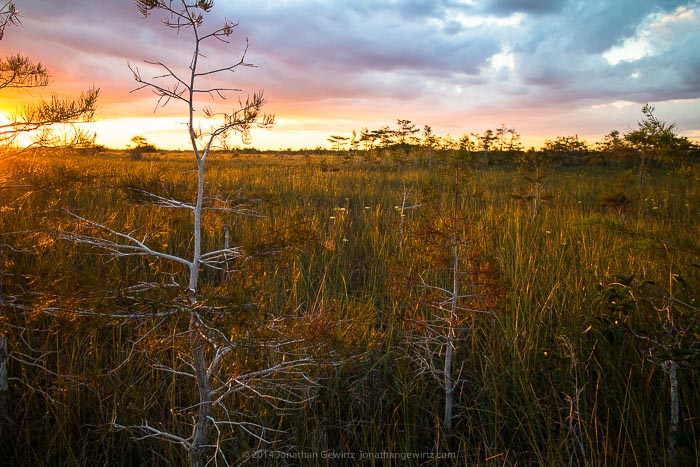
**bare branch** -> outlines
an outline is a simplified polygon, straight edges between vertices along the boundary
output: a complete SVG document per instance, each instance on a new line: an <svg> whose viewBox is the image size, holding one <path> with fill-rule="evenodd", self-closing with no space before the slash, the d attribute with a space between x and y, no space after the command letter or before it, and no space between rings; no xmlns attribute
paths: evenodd
<svg viewBox="0 0 700 467"><path fill-rule="evenodd" d="M20 25L21 23L19 19L19 13L16 9L14 3L8 0L0 9L0 40L3 40L5 27L9 25L16 26Z"/></svg>
<svg viewBox="0 0 700 467"><path fill-rule="evenodd" d="M187 89L191 87L183 80L165 64L161 62L145 61L146 63L159 66L165 69L168 72L165 74L156 76L152 79L158 79L171 77L177 81L180 84Z"/></svg>
<svg viewBox="0 0 700 467"><path fill-rule="evenodd" d="M179 208L191 210L195 210L195 206L172 198L167 198L139 188L133 187L126 187L125 189L143 197L150 205L166 208Z"/></svg>
<svg viewBox="0 0 700 467"><path fill-rule="evenodd" d="M180 257L157 251L152 249L131 235L116 231L102 224L88 220L69 211L66 211L69 215L82 222L91 226L105 231L129 242L134 244L123 244L102 238L89 236L76 233L63 231L58 233L61 238L107 250L111 254L118 256L149 255L162 259L173 261L184 265L189 268L192 266L192 262Z"/></svg>
<svg viewBox="0 0 700 467"><path fill-rule="evenodd" d="M240 66L249 67L256 67L253 64L245 62L245 58L249 47L249 41L246 36L245 43L245 48L241 56L240 60L236 63L232 65L204 72L194 73L193 74L194 77L200 77L217 74L223 72L227 71L234 72L236 68Z"/></svg>
<svg viewBox="0 0 700 467"><path fill-rule="evenodd" d="M142 425L128 426L124 426L112 421L112 427L118 430L138 430L146 433L142 436L132 438L137 441L152 438L156 438L182 445L185 449L189 450L191 445L190 441L171 433L162 431L150 426L146 420Z"/></svg>

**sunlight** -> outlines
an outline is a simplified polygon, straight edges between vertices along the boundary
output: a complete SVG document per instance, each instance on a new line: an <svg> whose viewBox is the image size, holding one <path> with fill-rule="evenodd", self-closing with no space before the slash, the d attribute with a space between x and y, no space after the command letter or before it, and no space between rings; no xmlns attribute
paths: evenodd
<svg viewBox="0 0 700 467"><path fill-rule="evenodd" d="M146 118L130 118L108 119L87 124L87 128L97 133L96 143L112 148L124 148L131 143L131 138L135 136L143 136L151 143L162 149L175 149L186 148L190 145L183 117L148 117Z"/></svg>
<svg viewBox="0 0 700 467"><path fill-rule="evenodd" d="M515 68L515 57L512 50L508 46L504 46L498 53L490 57L489 61L491 65L491 68L497 71L505 68L512 72Z"/></svg>
<svg viewBox="0 0 700 467"><path fill-rule="evenodd" d="M646 17L638 27L634 35L627 38L620 44L612 47L603 53L603 57L613 66L623 61L628 62L636 61L648 56L656 55L668 51L700 28L700 15L697 7L690 8L685 6L681 6L671 13L663 14L657 12Z"/></svg>
<svg viewBox="0 0 700 467"><path fill-rule="evenodd" d="M603 54L603 57L613 66L622 61L635 61L653 53L652 47L645 33L644 35L629 38L624 41L621 45L613 47Z"/></svg>
<svg viewBox="0 0 700 467"><path fill-rule="evenodd" d="M135 136L143 136L152 144L159 148L167 150L188 150L191 146L184 119L180 117L149 117L145 118L129 118L107 119L96 122L85 124L86 128L97 133L96 143L111 148L119 149L124 148L131 144L131 138ZM261 149L295 148L295 149L325 145L328 134L338 127L324 120L311 120L288 118L278 119L272 131L253 128L252 133L253 139L251 145L243 145L239 135L232 134L228 141L231 146L246 147L253 147ZM209 122L204 121L201 125L204 129Z"/></svg>
<svg viewBox="0 0 700 467"><path fill-rule="evenodd" d="M519 27L526 17L523 13L515 13L505 17L501 17L490 15L478 15L472 14L459 10L450 10L449 21L445 19L432 18L427 21L434 24L443 29L450 27L457 23L462 29L470 29L488 26L493 27Z"/></svg>
<svg viewBox="0 0 700 467"><path fill-rule="evenodd" d="M602 104L590 105L591 109L604 109L610 107L612 107L616 109L620 109L635 105L638 105L634 102L625 100L618 100L609 102Z"/></svg>

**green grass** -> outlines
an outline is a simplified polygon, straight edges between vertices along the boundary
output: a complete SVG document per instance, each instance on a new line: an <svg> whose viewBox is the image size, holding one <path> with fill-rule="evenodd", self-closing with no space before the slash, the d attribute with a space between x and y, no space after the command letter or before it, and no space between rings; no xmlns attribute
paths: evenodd
<svg viewBox="0 0 700 467"><path fill-rule="evenodd" d="M667 465L670 402L668 376L650 356L647 337L662 340L672 335L689 354L679 372L681 415L678 437L680 461L687 465L699 458L698 297L700 290L700 187L695 180L660 168L648 176L641 194L622 168L581 168L551 169L542 186L552 198L542 203L534 220L530 203L509 196L529 184L517 168L461 169L456 221L452 209L455 191L451 168L436 163L434 168L358 161L347 164L313 157L220 156L209 162L207 191L240 200L260 217L213 212L204 216L206 249L223 247L225 224L230 228L232 243L247 252L230 274L204 270L202 298L227 309L213 318L219 328L241 344L227 372L261 369L274 357L255 343L273 338L273 325L312 350L316 363L310 374L319 387L309 387L310 399L298 405L276 409L251 393L240 392L227 403L242 419L270 427L267 445L241 430L233 431L220 446L234 462L244 461L243 453L265 448L287 453L360 452L429 452L455 455L425 465ZM137 186L191 200L194 187L191 161L181 155L134 162L117 154L103 157L64 156L60 157L26 156L5 161L0 199L2 247L2 329L8 337L11 359L1 458L10 465L179 465L187 459L181 447L151 439L136 441L109 423L136 424L145 421L186 437L196 393L192 381L176 374L153 370L154 362L181 369L180 353L187 352L186 317L156 318L170 309L181 291L164 286L136 296L129 287L137 283L182 281L186 273L178 266L146 257L110 258L91 248L58 239L57 231L72 228L71 212L122 231L136 231L154 247L173 254L189 256L191 220L187 212L146 206L123 186ZM464 292L477 295L462 303L493 314L465 314L456 351L455 427L451 437L441 433L443 389L420 362L413 341L423 333L419 324L435 314L435 296L421 286L421 281L449 289L450 263L440 246L439 229L454 229L468 242L463 251L471 273L465 276ZM610 303L601 300L601 291L613 286L634 298L630 310L616 324ZM152 319L127 323L107 316L124 309L154 314ZM631 202L621 211L600 202L606 195L622 191ZM660 311L673 295L674 335L658 331L669 323ZM250 465L278 465L279 458L250 459ZM405 193L408 205L422 205L400 214ZM634 276L623 288L617 275ZM320 456L314 463L339 464ZM93 312L99 316L80 316L79 311ZM440 353L429 358L437 366ZM365 465L385 465L368 459Z"/></svg>

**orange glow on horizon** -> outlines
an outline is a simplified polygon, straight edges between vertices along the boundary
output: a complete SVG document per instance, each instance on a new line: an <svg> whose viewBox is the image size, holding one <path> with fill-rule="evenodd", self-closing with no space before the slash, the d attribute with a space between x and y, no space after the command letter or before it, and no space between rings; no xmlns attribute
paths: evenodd
<svg viewBox="0 0 700 467"><path fill-rule="evenodd" d="M293 118L278 118L272 129L253 128L251 144L243 144L239 134L232 134L228 141L229 147L254 148L262 150L315 149L319 147L328 149L332 147L328 139L331 135L352 136L353 130L359 134L363 127L368 127L371 131L387 125L393 128L396 122L368 125L348 120L326 120L310 117L297 116ZM97 121L79 124L80 126L96 134L96 143L112 149L125 149L129 147L134 136L142 136L157 147L166 150L189 150L191 145L184 117L144 117L99 119L99 115ZM557 135L546 136L521 133L521 141L523 149L540 148L546 139L555 139ZM433 127L434 135L441 137L450 137L456 141L462 136L481 132L467 128L462 130L453 128L449 131L443 131L439 128ZM579 135L580 139L588 141L591 145L603 135ZM9 123L9 112L0 113L0 125ZM209 123L205 120L202 124L202 128ZM416 122L417 127L423 125Z"/></svg>

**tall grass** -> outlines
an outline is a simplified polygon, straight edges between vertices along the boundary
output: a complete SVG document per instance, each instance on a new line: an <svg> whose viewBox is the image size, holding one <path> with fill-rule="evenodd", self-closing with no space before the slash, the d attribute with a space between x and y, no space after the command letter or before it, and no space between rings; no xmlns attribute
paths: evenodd
<svg viewBox="0 0 700 467"><path fill-rule="evenodd" d="M310 398L301 405L275 409L264 399L243 391L234 399L242 420L268 427L267 444L241 429L220 445L238 463L278 465L282 454L290 465L310 463L290 454L318 453L312 464L339 465L320 453L450 453L452 457L432 460L434 465L667 465L670 401L668 377L650 354L649 340L665 321L658 313L671 294L697 316L700 285L700 189L695 179L660 170L649 176L641 193L621 168L572 168L551 170L542 185L553 197L540 205L534 218L529 203L510 196L528 183L516 168L465 169L459 206L475 272L469 277L480 297L473 304L493 313L467 316L454 353L459 376L454 393L454 427L450 436L441 433L442 391L412 356L407 329L427 312L429 299L418 278L449 289L449 264L422 240L427 225L453 203L446 166L423 167L359 161L344 163L312 157L220 157L211 161L208 191L237 199L256 215L206 214L205 243L220 249L228 228L232 245L241 245L246 254L231 275L206 270L202 294L225 310L217 319L220 329L242 344L232 372L264 367L270 356L254 342L275 337L273 326L282 326L316 354L318 387L309 387ZM131 161L120 155L47 157L40 154L4 163L1 202L3 329L10 343L8 408L0 458L11 465L182 464L187 458L177 446L149 439L133 441L130 432L116 430L113 421L123 425L148 420L175 433L185 430L188 407L197 402L188 380L177 374L153 370L155 363L177 369L186 322L177 316L159 317L177 298L167 285L185 273L177 267L143 257L113 259L87 247L59 240L56 231L71 228L71 212L125 231L137 231L162 251L184 255L191 246L186 213L143 205L125 185L191 198L194 186L189 160L171 154L156 160ZM681 412L678 440L680 462L690 464L700 457L698 416L697 329L689 325L688 363L679 372ZM600 292L619 286L617 275L634 276L624 289L634 298L624 322L614 322ZM632 202L623 212L608 208L600 199L612 190L623 190ZM110 316L114 310L126 308L153 314L153 319L125 322ZM156 281L162 287L138 296L131 286ZM403 199L420 208L401 211ZM366 459L368 465L384 465L381 460ZM279 454L252 458L252 452ZM270 323L271 314L285 319Z"/></svg>

